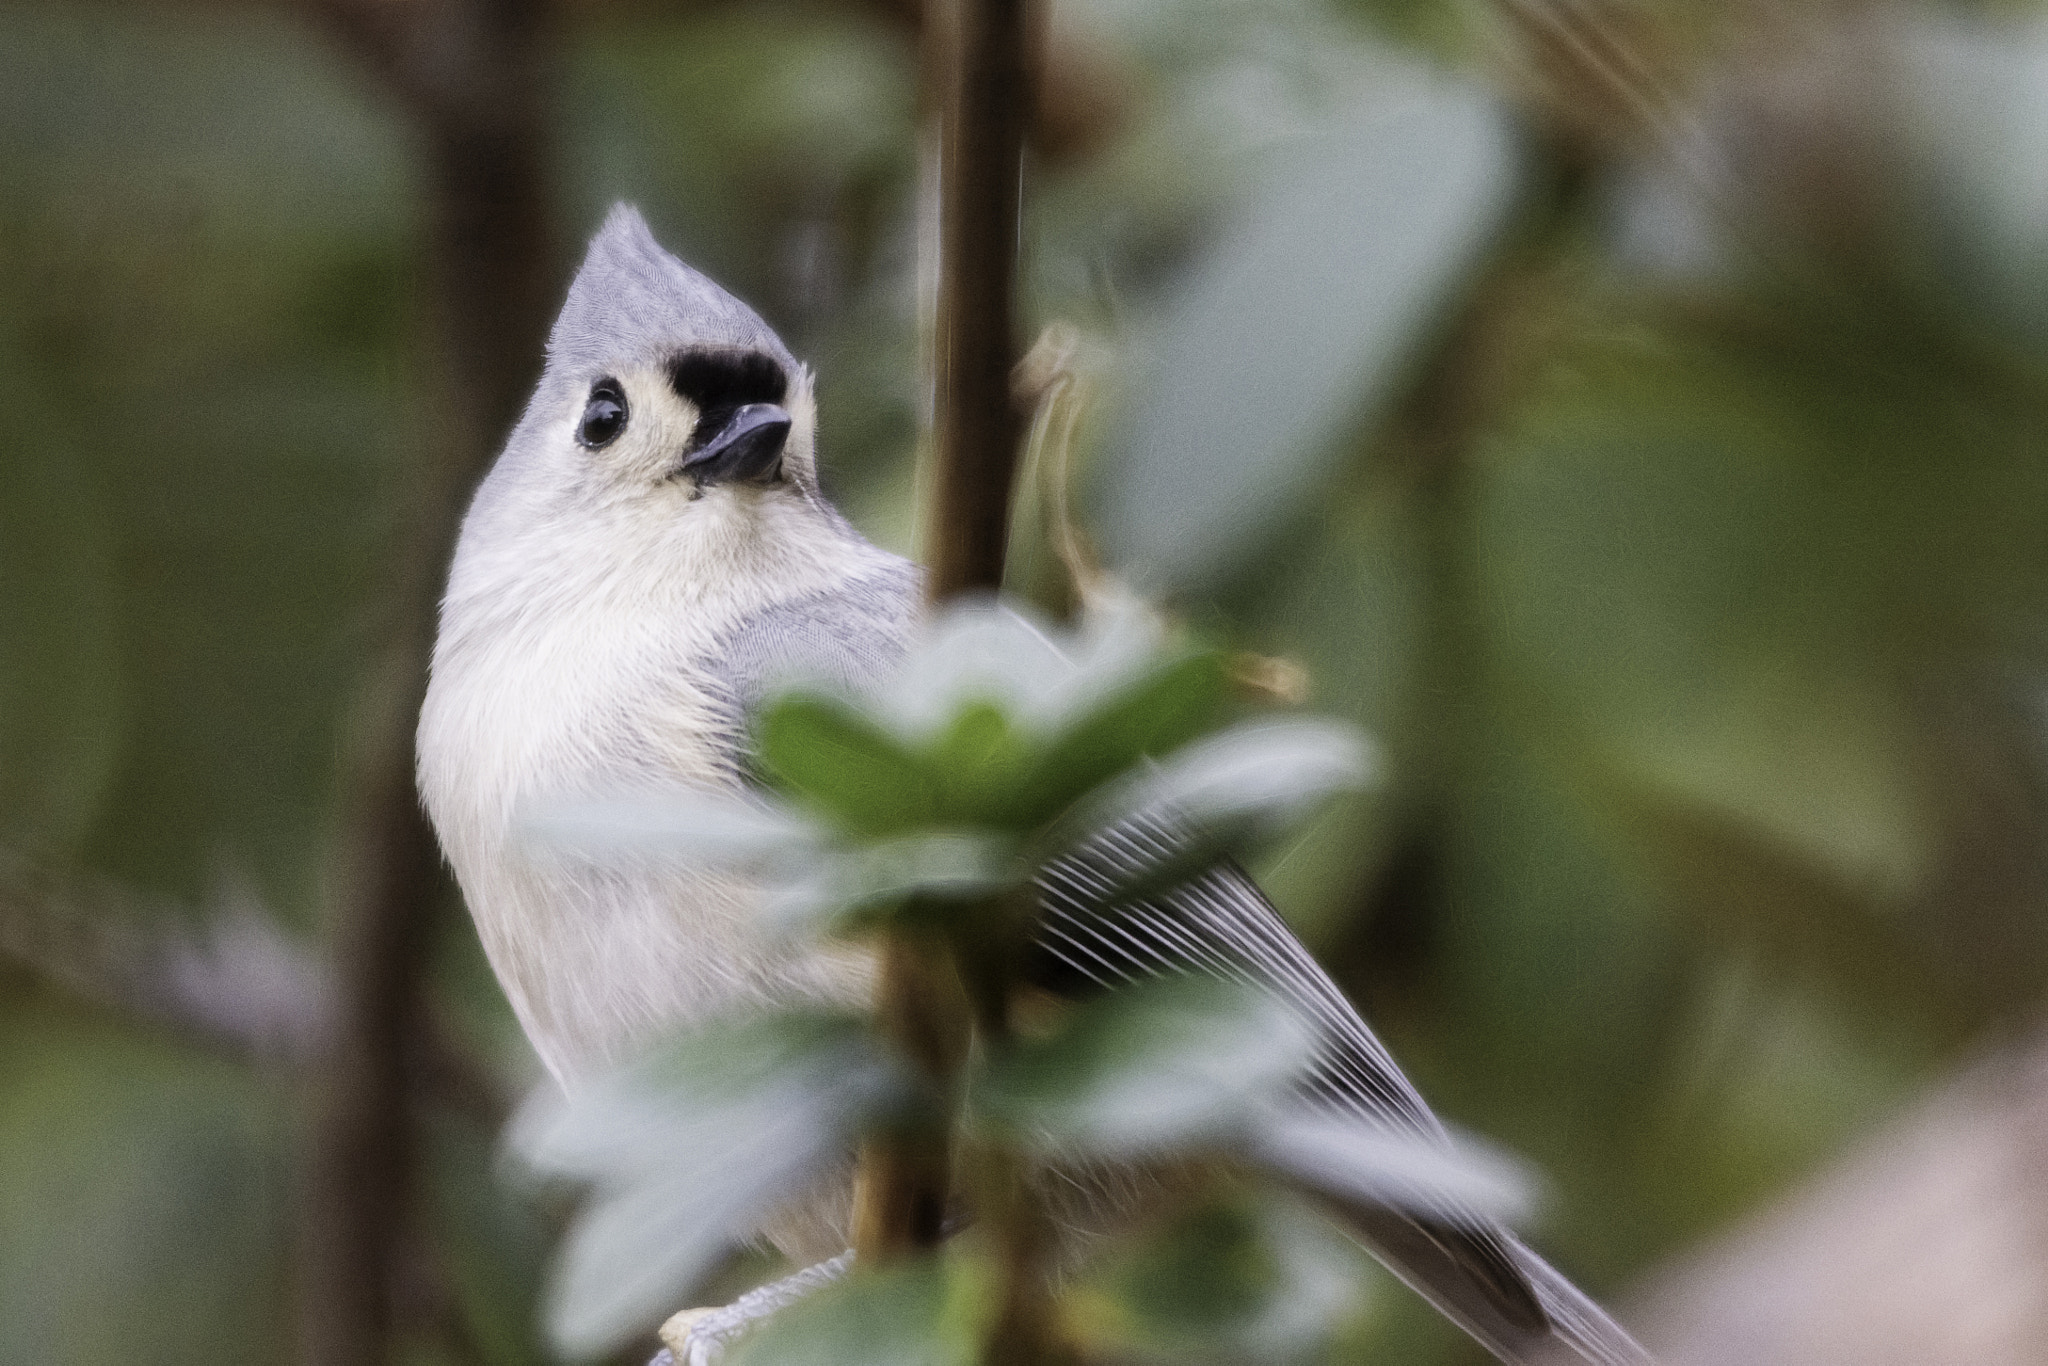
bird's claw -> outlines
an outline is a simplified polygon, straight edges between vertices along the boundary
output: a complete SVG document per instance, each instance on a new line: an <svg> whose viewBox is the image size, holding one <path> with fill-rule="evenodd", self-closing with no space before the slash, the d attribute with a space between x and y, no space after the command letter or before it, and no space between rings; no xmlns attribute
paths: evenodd
<svg viewBox="0 0 2048 1366"><path fill-rule="evenodd" d="M648 1366L714 1366L728 1346L744 1332L774 1312L841 1278L853 1262L850 1252L757 1289L724 1307L688 1309L672 1316L658 1330L664 1349Z"/></svg>
<svg viewBox="0 0 2048 1366"><path fill-rule="evenodd" d="M658 1333L673 1366L712 1366L728 1340L745 1322L722 1333L720 1319L730 1317L734 1305L721 1308L698 1308L681 1311L664 1322ZM650 1366L661 1366L659 1358Z"/></svg>

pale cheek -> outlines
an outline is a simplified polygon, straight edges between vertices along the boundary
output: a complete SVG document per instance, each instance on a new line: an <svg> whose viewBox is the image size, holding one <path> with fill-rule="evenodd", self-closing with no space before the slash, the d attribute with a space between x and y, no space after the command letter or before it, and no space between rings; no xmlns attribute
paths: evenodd
<svg viewBox="0 0 2048 1366"><path fill-rule="evenodd" d="M603 453L612 457L610 464L616 477L630 484L642 486L667 480L674 474L677 461L686 445L694 424L689 415L675 410L680 405L656 401L643 404L635 422L613 447Z"/></svg>
<svg viewBox="0 0 2048 1366"><path fill-rule="evenodd" d="M815 471L816 406L812 388L806 383L792 394L788 404L792 423L785 459L802 469L807 475Z"/></svg>

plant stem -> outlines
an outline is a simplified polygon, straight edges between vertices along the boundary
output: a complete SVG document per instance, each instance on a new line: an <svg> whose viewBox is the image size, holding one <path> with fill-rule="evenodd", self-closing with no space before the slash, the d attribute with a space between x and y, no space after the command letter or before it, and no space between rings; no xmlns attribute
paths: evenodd
<svg viewBox="0 0 2048 1366"><path fill-rule="evenodd" d="M941 108L940 266L937 329L936 475L929 533L929 594L933 603L1001 586L1021 430L1009 387L1018 352L1013 307L1025 130L1033 109L1026 0L959 0L950 16L942 3L926 7L944 90ZM861 1261L887 1260L938 1242L952 1185L950 1156L956 1079L972 1026L954 962L900 936L882 945L876 1009L883 1031L923 1073L939 1099L938 1110L872 1140L863 1151L856 1190L855 1247Z"/></svg>
<svg viewBox="0 0 2048 1366"><path fill-rule="evenodd" d="M959 0L946 72L947 90L943 105L937 358L936 469L930 548L929 594L936 603L966 592L997 589L1001 584L1021 426L1011 394L1011 376L1019 355L1013 311L1025 130L1032 111L1029 28L1025 0Z"/></svg>
<svg viewBox="0 0 2048 1366"><path fill-rule="evenodd" d="M897 937L882 947L876 1007L882 1032L917 1069L937 1101L932 1112L913 1115L896 1128L870 1140L862 1151L856 1187L854 1241L858 1259L878 1264L939 1243L952 1187L950 1130L957 1073L966 1050L968 1026L957 983L944 960L916 941Z"/></svg>
<svg viewBox="0 0 2048 1366"><path fill-rule="evenodd" d="M1024 0L960 0L955 15L929 5L945 87L942 110L941 253L938 332L937 480L932 516L929 592L934 602L1000 586L1019 433L1008 385L1017 354L1012 310L1023 141L1031 109L1026 14ZM861 1260L885 1260L937 1242L951 1191L950 1114L876 1137L862 1152L856 1191L855 1246ZM881 1028L947 1097L971 1030L951 966L914 942L895 938L882 946L876 1000Z"/></svg>
<svg viewBox="0 0 2048 1366"><path fill-rule="evenodd" d="M984 1366L1052 1366L1072 1358L1060 1339L1049 1269L1055 1233L1031 1176L1030 1164L1014 1151L992 1150L981 1154L976 1191L992 1236L999 1272L998 1307L987 1332L980 1360Z"/></svg>

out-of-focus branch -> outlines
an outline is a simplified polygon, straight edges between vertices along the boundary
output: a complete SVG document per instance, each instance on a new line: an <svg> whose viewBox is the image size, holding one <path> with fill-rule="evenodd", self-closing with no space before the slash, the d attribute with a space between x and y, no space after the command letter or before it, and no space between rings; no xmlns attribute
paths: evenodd
<svg viewBox="0 0 2048 1366"><path fill-rule="evenodd" d="M333 987L327 967L312 948L285 932L263 907L231 899L199 917L186 908L163 904L112 881L56 872L7 851L0 851L0 968L15 968L37 985L241 1063L291 1072L314 1064L322 1057L333 1019ZM414 1056L410 1074L415 1104L433 1104L495 1132L510 1114L509 1089L490 1064L467 1047L448 1021L432 1015L410 1045Z"/></svg>
<svg viewBox="0 0 2048 1366"><path fill-rule="evenodd" d="M1974 1066L1839 1164L1760 1215L1656 1275L1630 1319L1659 1359L1673 1366L2019 1366L2048 1359L2048 1037L2039 1037Z"/></svg>
<svg viewBox="0 0 2048 1366"><path fill-rule="evenodd" d="M1112 58L1050 28L1043 13L1026 17L1045 26L1029 53L1032 102L1024 109L1034 156L1052 165L1084 157L1107 142L1123 124L1129 103L1130 77ZM930 36L936 25L951 23L950 0L852 0L855 5L915 34Z"/></svg>
<svg viewBox="0 0 2048 1366"><path fill-rule="evenodd" d="M1019 358L1013 307L1024 143L1032 106L1030 32L1024 0L962 0L957 6L928 6L927 69L940 86L941 156L935 494L928 533L929 592L934 602L1001 586L1021 425L1012 401L1012 373ZM855 1244L862 1260L886 1259L938 1241L951 1190L948 1134L929 1125L875 1139L862 1151L856 1197ZM958 986L946 965L908 941L883 944L876 1010L885 1028L942 1090L964 1042L966 1016L957 1008Z"/></svg>
<svg viewBox="0 0 2048 1366"><path fill-rule="evenodd" d="M424 442L403 492L405 515L388 594L390 641L368 717L355 737L344 784L331 919L335 991L334 1024L311 1123L302 1228L301 1359L307 1366L378 1366L389 1358L391 1284L399 1253L411 1154L407 1067L421 1023L420 988L427 919L445 889L438 852L414 795L412 739L430 655L435 604L464 499L511 420L538 364L556 253L545 186L545 10L540 0L313 0L315 10L410 111L427 170L429 221L426 269L434 380Z"/></svg>
<svg viewBox="0 0 2048 1366"><path fill-rule="evenodd" d="M16 856L0 851L0 955L69 996L142 1021L236 1058L278 1063L311 1056L327 1030L331 1007L329 984L320 964L255 907L225 908L198 930L187 929L189 918L173 910L145 905L135 893L113 885L57 875Z"/></svg>
<svg viewBox="0 0 2048 1366"><path fill-rule="evenodd" d="M1013 309L1025 133L1033 103L1026 0L962 0L953 21L943 109L937 354L936 477L929 548L931 597L937 602L968 591L996 589L1001 583L1021 426L1012 398L1012 374L1020 355Z"/></svg>

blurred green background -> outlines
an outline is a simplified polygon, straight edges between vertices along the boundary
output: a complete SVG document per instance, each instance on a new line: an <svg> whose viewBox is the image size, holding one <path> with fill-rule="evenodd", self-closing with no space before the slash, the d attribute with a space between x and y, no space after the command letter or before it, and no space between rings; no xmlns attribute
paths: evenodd
<svg viewBox="0 0 2048 1366"><path fill-rule="evenodd" d="M1083 519L1111 564L1232 644L1301 666L1311 706L1361 720L1387 748L1388 781L1273 857L1263 878L1449 1118L1524 1153L1550 1180L1539 1246L1605 1293L1783 1191L2036 1004L2048 954L2043 658L2048 643L2048 35L2032 6L1249 0L1077 0L1055 7L1024 239L1024 316L1070 324L1087 393ZM409 110L332 31L292 8L15 0L0 25L0 583L0 1363L247 1363L291 1360L305 1039L318 1030L341 755L360 720L409 473L438 431L425 304L434 170ZM820 375L825 479L865 532L908 553L923 402L919 46L902 11L883 4L578 4L552 14L541 83L554 235L574 244L618 197L637 201L670 247L757 305ZM420 1159L390 1288L403 1361L540 1362L535 1287L557 1217L496 1167L492 1114L537 1076L451 896L432 933L431 1013L457 1068L421 1068L411 1131ZM1392 1287L1341 1354L1346 1361L1467 1362L1473 1352Z"/></svg>

